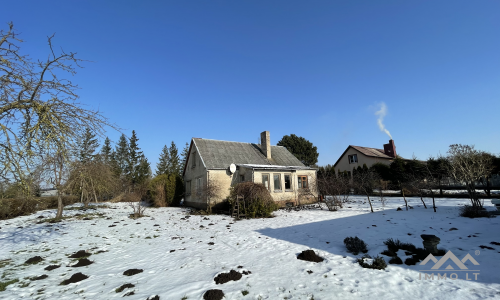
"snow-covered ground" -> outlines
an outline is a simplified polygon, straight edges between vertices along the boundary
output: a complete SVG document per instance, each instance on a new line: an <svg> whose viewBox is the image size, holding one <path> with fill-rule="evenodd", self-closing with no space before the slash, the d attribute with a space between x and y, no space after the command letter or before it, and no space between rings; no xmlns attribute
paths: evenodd
<svg viewBox="0 0 500 300"><path fill-rule="evenodd" d="M385 207L378 200L374 201L375 213L371 213L364 197L354 197L342 210L334 212L316 209L297 211L278 211L275 218L234 221L228 216L218 215L186 217L188 210L184 208L147 209L147 217L135 220L127 218L131 210L125 203L109 204L109 208L100 208L95 211L106 215L88 220L71 218L55 224L39 223L38 216L55 217L55 210L42 211L33 215L0 221L0 282L20 279L0 293L0 299L116 299L134 290L126 299L144 299L153 295L159 295L161 299L201 299L204 291L215 288L223 290L227 299L447 299L500 298L500 247L490 242L500 243L500 217L475 219L458 217L459 206L469 202L464 199L437 199L438 212L433 213L431 201L427 200L428 209L424 209L419 198L408 198L413 209L397 211L404 204L402 198L388 198ZM434 280L424 278L422 271L430 269L432 262L425 266L390 265L384 270L363 269L356 261L357 257L347 252L342 240L348 236L358 236L368 244L368 254L374 257L387 248L382 243L390 237L422 247L421 234L435 234L441 239L439 247L452 251L460 260L469 253L480 265L465 264L472 272L456 271L459 279L437 279L437 273L444 273L444 268L436 272ZM215 275L232 270L252 272L239 280L217 285L214 281ZM84 267L69 267L76 262L67 256L79 250L86 250L93 254L88 258L94 263ZM297 254L311 248L326 260L319 263L297 260ZM65 285L59 285L78 271L90 277L82 281ZM33 265L24 265L26 260L37 255L43 257L44 261ZM142 273L128 277L122 273L132 268L143 269ZM127 282L136 285L118 293L114 290ZM65 216L93 212L91 211L66 210ZM49 272L43 269L50 265L62 266ZM44 274L49 277L39 280L29 279ZM489 200L484 203L488 210L493 209ZM398 251L404 261L404 251ZM494 249L483 249L479 246L487 246ZM476 281L472 273L479 273ZM389 257L383 256L388 263Z"/></svg>

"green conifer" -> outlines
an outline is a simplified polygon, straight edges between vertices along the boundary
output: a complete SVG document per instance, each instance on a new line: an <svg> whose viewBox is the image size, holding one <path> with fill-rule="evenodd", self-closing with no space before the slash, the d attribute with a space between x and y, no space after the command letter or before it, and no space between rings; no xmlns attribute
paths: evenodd
<svg viewBox="0 0 500 300"><path fill-rule="evenodd" d="M170 156L169 149L165 144L160 155L159 162L157 163L156 176L169 173L170 165Z"/></svg>

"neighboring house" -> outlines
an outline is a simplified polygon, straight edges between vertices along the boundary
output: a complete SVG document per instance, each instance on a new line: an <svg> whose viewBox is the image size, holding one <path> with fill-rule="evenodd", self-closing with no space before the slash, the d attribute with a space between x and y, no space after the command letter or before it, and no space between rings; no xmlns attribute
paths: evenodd
<svg viewBox="0 0 500 300"><path fill-rule="evenodd" d="M270 131L263 131L261 135L261 144L223 141L197 138L193 138L190 145L189 154L184 167L185 194L184 201L185 205L191 206L203 209L207 208L208 202L212 205L222 201L229 196L230 187L240 182L249 181L262 184L268 188L274 200L283 204L287 202L295 202L299 199L303 201L315 199L317 195L315 186L317 170L305 166L292 154L286 148L279 146L270 146Z"/></svg>
<svg viewBox="0 0 500 300"><path fill-rule="evenodd" d="M382 163L388 165L391 163L396 156L396 147L393 140L391 139L388 144L384 144L384 149L381 149L365 147L349 145L347 148L334 165L335 170L342 171L340 172L347 171L351 173L353 169L364 164L369 168L376 163Z"/></svg>

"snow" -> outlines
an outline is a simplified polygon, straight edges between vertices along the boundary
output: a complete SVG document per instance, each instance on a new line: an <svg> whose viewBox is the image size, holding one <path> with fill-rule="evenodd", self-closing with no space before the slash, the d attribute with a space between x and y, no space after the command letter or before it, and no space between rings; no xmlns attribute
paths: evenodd
<svg viewBox="0 0 500 300"><path fill-rule="evenodd" d="M458 207L469 202L465 199L437 199L438 213L432 211L432 201L426 200L428 208L424 208L419 198L407 198L413 209L405 211L403 198L386 198L385 207L374 197L374 213L370 213L369 206L364 197L351 197L352 202L337 212L317 209L294 211L279 210L274 218L233 221L229 216L219 215L202 216L192 215L183 221L188 212L187 208L150 208L145 212L149 217L134 220L127 218L132 210L124 203L110 203L108 208L100 208L95 211L106 216L85 221L72 218L53 224L37 224L38 216L55 217L55 210L42 211L33 215L0 221L0 266L1 282L17 278L21 281L10 285L0 295L0 299L119 299L132 290L136 293L124 299L144 299L157 294L162 299L201 299L206 290L217 288L223 290L227 299L271 299L384 299L465 299L500 298L500 247L489 243L500 242L500 218L467 219L458 216ZM459 280L425 280L418 270L428 270L430 266L389 265L385 270L363 269L356 261L362 254L356 256L346 252L343 241L346 236L358 236L368 244L368 254L374 257L387 248L382 243L390 237L422 247L421 234L434 234L442 239L438 247L450 250L461 260L468 252L480 265L475 267L468 261L466 267L480 270L477 281L470 272L468 276L473 280L465 280L464 272L458 272ZM87 267L72 268L73 260L67 256L81 249L94 253L88 258L95 262ZM213 279L216 275L232 270L252 272L239 280L217 285ZM296 259L297 254L311 248L326 260L320 263L308 262ZM64 285L59 284L79 271L90 277L80 282ZM35 265L23 265L24 261L36 255L42 256L44 261ZM122 273L131 268L144 269L142 273L127 277ZM126 283L131 283L136 286L116 294L115 289ZM48 272L43 269L50 264L61 264L60 268ZM32 282L27 278L47 274L48 278ZM93 211L66 210L66 216ZM488 210L494 209L488 200L484 202ZM11 259L10 264L2 267L2 260ZM481 244L495 249L480 249ZM400 258L405 259L405 253L400 251ZM404 211L396 211L396 207L402 207ZM245 290L249 292L245 297L241 292ZM382 255L387 263L390 258Z"/></svg>

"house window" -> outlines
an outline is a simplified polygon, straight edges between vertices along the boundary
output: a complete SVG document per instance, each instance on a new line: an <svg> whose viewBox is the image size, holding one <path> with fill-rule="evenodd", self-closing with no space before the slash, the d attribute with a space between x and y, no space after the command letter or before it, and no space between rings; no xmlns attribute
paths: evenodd
<svg viewBox="0 0 500 300"><path fill-rule="evenodd" d="M244 175L240 175L240 182L244 182L245 180L245 176Z"/></svg>
<svg viewBox="0 0 500 300"><path fill-rule="evenodd" d="M284 176L285 186L285 190L292 190L291 183L291 175L289 174L285 174Z"/></svg>
<svg viewBox="0 0 500 300"><path fill-rule="evenodd" d="M196 152L193 152L191 156L192 162L192 168L195 168L196 166Z"/></svg>
<svg viewBox="0 0 500 300"><path fill-rule="evenodd" d="M195 182L196 186L195 187L197 195L200 196L202 192L202 179L201 177L196 179L195 178Z"/></svg>
<svg viewBox="0 0 500 300"><path fill-rule="evenodd" d="M348 155L349 164L356 163L358 162L357 155L358 154L353 154L355 155Z"/></svg>
<svg viewBox="0 0 500 300"><path fill-rule="evenodd" d="M269 190L270 190L269 179L269 174L262 174L262 184Z"/></svg>
<svg viewBox="0 0 500 300"><path fill-rule="evenodd" d="M186 184L185 189L186 189L185 193L186 191L186 195L190 195L191 193L191 181L187 181Z"/></svg>
<svg viewBox="0 0 500 300"><path fill-rule="evenodd" d="M277 191L275 190L280 190L280 192L282 188L281 187L281 174L273 174L274 186L274 190Z"/></svg>
<svg viewBox="0 0 500 300"><path fill-rule="evenodd" d="M308 188L308 183L307 176L298 176L298 188Z"/></svg>

